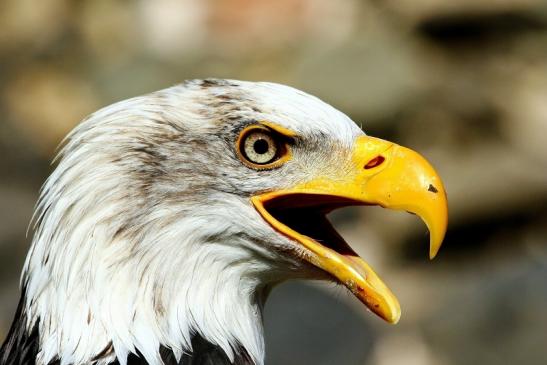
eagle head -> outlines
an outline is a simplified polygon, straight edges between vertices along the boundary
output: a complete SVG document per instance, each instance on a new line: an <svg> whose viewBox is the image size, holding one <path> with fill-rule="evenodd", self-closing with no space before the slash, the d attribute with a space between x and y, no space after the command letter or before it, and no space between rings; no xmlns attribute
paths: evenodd
<svg viewBox="0 0 547 365"><path fill-rule="evenodd" d="M157 92L113 104L89 116L68 135L59 154L57 166L42 189L34 220L34 236L22 279L23 297L21 311L26 333L37 331L37 365L58 361L62 364L126 364L129 357L137 356L150 364L161 364L166 350L177 363L196 351L194 338L199 337L223 354L227 362L262 364L264 355L261 312L269 290L275 284L290 278L321 278L343 284L370 310L389 322L397 323L401 311L397 299L369 266L335 231L325 215L335 209L352 205L376 205L415 213L423 219L430 230L430 257L434 257L442 241L447 225L447 204L443 184L433 168L419 154L394 143L367 136L346 115L306 93L278 84L209 79L191 81Z"/></svg>

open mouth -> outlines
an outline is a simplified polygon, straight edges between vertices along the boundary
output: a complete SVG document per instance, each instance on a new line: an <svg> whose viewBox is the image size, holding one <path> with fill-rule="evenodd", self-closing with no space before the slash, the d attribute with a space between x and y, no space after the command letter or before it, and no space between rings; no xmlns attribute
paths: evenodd
<svg viewBox="0 0 547 365"><path fill-rule="evenodd" d="M327 248L331 249L341 255L345 255L358 256L354 251L336 231L326 215L336 209L353 205L360 205L362 204L349 199L326 195L295 193L295 194L280 196L274 198L263 203L264 209L281 225L285 226L287 232L281 232L286 234L289 230L295 233L288 236L295 239L297 235L304 236Z"/></svg>
<svg viewBox="0 0 547 365"><path fill-rule="evenodd" d="M389 322L396 323L400 316L400 307L396 298L366 262L362 260L337 232L325 215L336 209L349 206L365 205L365 203L339 196L322 194L293 193L285 194L270 193L252 198L253 203L261 215L274 229L300 244L307 249L310 255L303 255L303 259L323 270L336 280L344 285L372 311Z"/></svg>

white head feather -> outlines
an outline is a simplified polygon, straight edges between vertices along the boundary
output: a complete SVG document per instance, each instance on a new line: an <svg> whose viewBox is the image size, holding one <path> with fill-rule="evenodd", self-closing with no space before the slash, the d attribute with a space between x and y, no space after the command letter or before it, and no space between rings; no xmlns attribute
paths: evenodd
<svg viewBox="0 0 547 365"><path fill-rule="evenodd" d="M278 84L215 80L193 81L148 95L116 103L93 114L76 127L67 138L56 168L43 187L35 217L35 234L22 279L29 330L39 321L40 352L37 364L45 364L57 357L62 364L86 363L100 354L105 354L96 364L106 364L116 359L125 365L128 353L139 351L149 364L161 364L159 346L171 348L177 357L191 350L191 338L194 332L223 349L231 360L243 349L256 364L262 364L264 356L261 311L270 286L283 279L309 273L311 267L285 252L299 248L287 238L275 232L252 207L248 197L254 193L293 184L340 163L323 153L303 154L283 168L265 174L247 168L234 156L232 138L243 123L266 120L288 128L318 144L329 143L349 150L356 136L363 133L350 119L330 106L303 92Z"/></svg>

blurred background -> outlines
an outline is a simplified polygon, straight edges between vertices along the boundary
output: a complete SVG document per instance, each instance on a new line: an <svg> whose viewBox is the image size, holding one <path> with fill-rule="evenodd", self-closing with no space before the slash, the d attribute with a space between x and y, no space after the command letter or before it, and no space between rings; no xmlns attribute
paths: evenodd
<svg viewBox="0 0 547 365"><path fill-rule="evenodd" d="M6 336L18 299L18 280L30 239L25 234L39 188L52 169L50 162L62 137L84 116L112 102L167 87L190 78L219 77L285 83L317 96L348 114L370 134L408 146L426 155L444 179L450 203L450 226L444 245L435 261L427 260L427 228L414 216L372 208L351 208L332 214L336 226L349 243L367 259L400 299L404 315L397 327L382 323L343 289L333 284L287 283L273 291L266 309L267 364L407 364L546 364L547 352L547 2L531 0L381 0L371 1L343 0L179 0L129 1L1 0L0 5L0 283L0 341Z"/></svg>

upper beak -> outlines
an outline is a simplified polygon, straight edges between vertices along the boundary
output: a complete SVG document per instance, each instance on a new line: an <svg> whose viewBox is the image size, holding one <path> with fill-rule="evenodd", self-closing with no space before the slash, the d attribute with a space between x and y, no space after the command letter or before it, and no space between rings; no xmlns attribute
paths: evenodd
<svg viewBox="0 0 547 365"><path fill-rule="evenodd" d="M362 136L356 139L351 156L351 166L338 176L323 176L286 190L267 193L253 197L252 201L258 211L274 228L303 245L311 253L304 258L316 266L331 274L347 287L372 311L390 323L396 323L400 317L400 306L397 299L366 262L353 252L340 253L293 229L277 220L267 209L268 202L295 194L312 194L316 199L333 198L347 202L339 205L379 205L385 208L408 211L421 217L429 229L430 235L429 257L434 258L440 247L447 228L447 203L446 194L441 180L436 172L424 158L410 149L374 137Z"/></svg>

